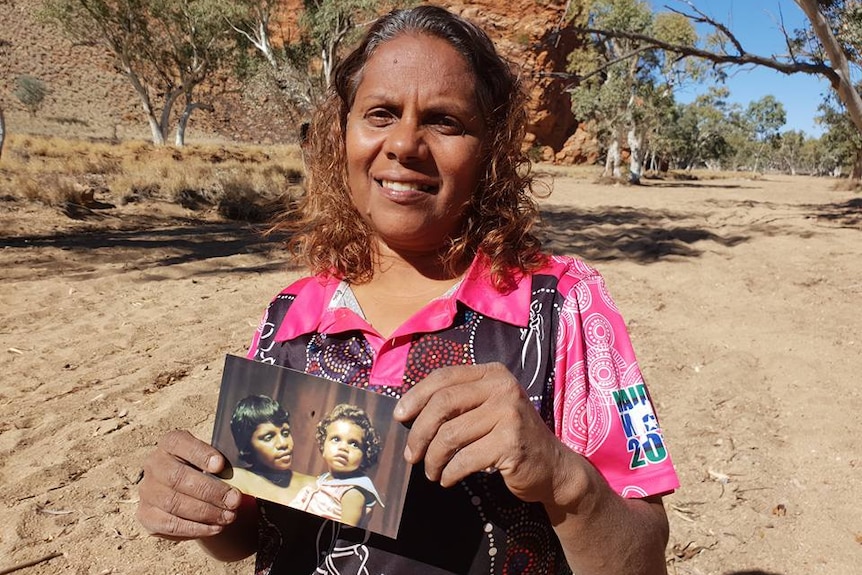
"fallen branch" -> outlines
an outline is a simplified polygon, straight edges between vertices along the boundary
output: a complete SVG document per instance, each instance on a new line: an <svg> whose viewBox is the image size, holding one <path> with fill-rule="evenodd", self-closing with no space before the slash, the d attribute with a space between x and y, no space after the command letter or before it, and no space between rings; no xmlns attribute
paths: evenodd
<svg viewBox="0 0 862 575"><path fill-rule="evenodd" d="M42 557L7 568L0 570L0 575L5 575L33 566L46 562L57 557L63 556L63 553L59 552L54 552Z"/></svg>

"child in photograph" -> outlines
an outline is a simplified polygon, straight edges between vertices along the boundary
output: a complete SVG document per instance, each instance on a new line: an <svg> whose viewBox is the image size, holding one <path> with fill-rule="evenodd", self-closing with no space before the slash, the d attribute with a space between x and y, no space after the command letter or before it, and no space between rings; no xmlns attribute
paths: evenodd
<svg viewBox="0 0 862 575"><path fill-rule="evenodd" d="M371 479L364 473L376 463L381 448L379 437L365 411L355 405L338 404L318 424L316 434L320 451L329 471L318 477L316 483L305 486L289 505L309 512L353 526L363 524L367 519L371 509L377 503L384 506Z"/></svg>
<svg viewBox="0 0 862 575"><path fill-rule="evenodd" d="M313 477L292 471L294 441L290 429L289 413L276 401L265 395L249 395L238 402L231 417L230 428L241 460L250 466L245 468L233 467L232 477L223 479L245 493L273 501L290 501L303 486L313 483Z"/></svg>

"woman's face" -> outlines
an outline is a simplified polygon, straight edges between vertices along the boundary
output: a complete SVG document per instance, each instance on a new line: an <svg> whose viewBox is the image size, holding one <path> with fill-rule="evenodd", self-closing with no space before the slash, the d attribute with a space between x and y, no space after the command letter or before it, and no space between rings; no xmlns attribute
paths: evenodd
<svg viewBox="0 0 862 575"><path fill-rule="evenodd" d="M382 241L397 251L424 253L438 250L460 229L465 209L477 187L483 168L485 126L476 96L475 78L463 57L443 39L419 34L404 34L380 46L367 62L348 117L346 131L346 150L349 186L354 204Z"/></svg>
<svg viewBox="0 0 862 575"><path fill-rule="evenodd" d="M363 428L349 420L340 419L328 424L322 451L322 456L333 476L338 477L352 474L358 470L363 462L365 445Z"/></svg>
<svg viewBox="0 0 862 575"><path fill-rule="evenodd" d="M290 470L292 463L292 452L294 444L289 424L285 423L279 426L270 422L258 424L251 438L251 448L255 466L262 467L272 471L283 472Z"/></svg>

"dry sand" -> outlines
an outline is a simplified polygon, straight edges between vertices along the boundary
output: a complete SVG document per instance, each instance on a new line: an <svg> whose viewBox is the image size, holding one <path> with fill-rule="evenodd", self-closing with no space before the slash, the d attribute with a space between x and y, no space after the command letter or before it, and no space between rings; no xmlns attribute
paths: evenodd
<svg viewBox="0 0 862 575"><path fill-rule="evenodd" d="M670 574L761 573L799 575L858 573L862 552L860 416L862 359L862 196L832 190L832 180L772 176L757 180L651 181L641 188L597 186L585 178L557 177L554 195L544 201L552 249L579 255L602 270L627 320L683 484L666 502L672 530L667 554ZM147 537L134 519L141 462L163 432L184 427L209 438L224 354L243 354L266 302L298 272L290 269L278 247L260 240L248 225L227 223L162 204L128 205L76 222L47 209L3 199L0 203L0 444L0 571L57 553L61 555L17 571L27 575L252 573L250 562L226 566L206 558L193 543L171 543Z"/></svg>

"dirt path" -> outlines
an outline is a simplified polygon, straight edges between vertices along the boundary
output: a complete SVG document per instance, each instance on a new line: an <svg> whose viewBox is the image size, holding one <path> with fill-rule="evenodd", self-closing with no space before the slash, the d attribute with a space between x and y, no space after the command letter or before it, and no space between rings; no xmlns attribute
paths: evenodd
<svg viewBox="0 0 862 575"><path fill-rule="evenodd" d="M862 402L858 376L862 370L862 196L830 190L831 181L802 178L649 183L642 188L606 187L571 177L560 177L551 198L544 201L550 249L580 255L602 270L628 322L684 486L666 500L672 528L668 557L670 573L701 575L760 572L786 575L855 573L862 558L862 508L858 502L862 460L857 431ZM293 276L277 246L263 242L246 226L197 219L171 205L128 205L91 220L73 221L47 210L0 200L0 434L0 570L58 553L64 554L20 571L24 574L122 574L251 573L250 563L228 566L207 559L193 544L176 544L147 538L133 519L141 458L166 430L180 426L209 437L224 353L243 353L265 303Z"/></svg>

